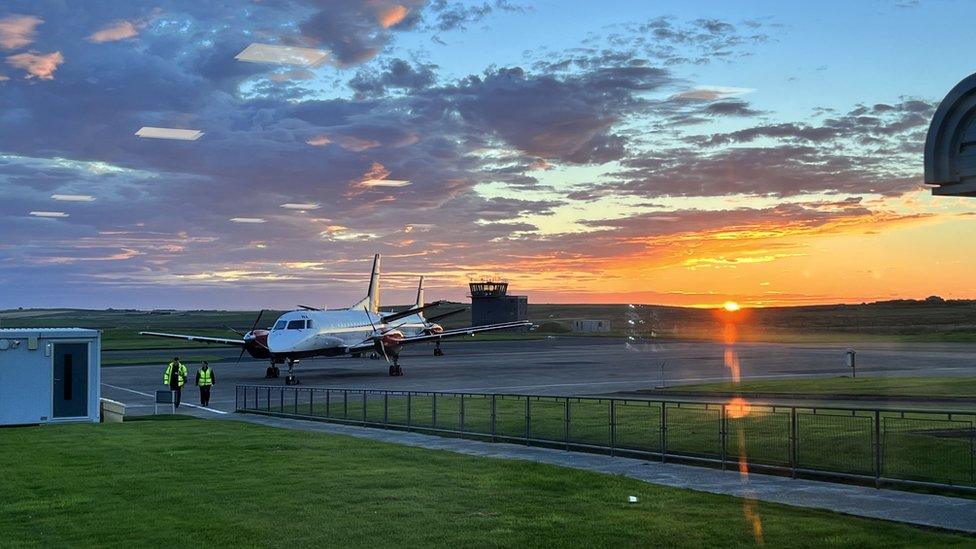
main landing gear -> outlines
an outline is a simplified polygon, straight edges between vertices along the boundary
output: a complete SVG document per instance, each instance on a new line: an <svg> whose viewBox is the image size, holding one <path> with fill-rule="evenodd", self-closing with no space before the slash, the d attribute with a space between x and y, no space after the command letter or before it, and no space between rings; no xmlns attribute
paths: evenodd
<svg viewBox="0 0 976 549"><path fill-rule="evenodd" d="M278 378L280 374L280 371L277 365L273 362L267 367L265 378L268 379Z"/></svg>
<svg viewBox="0 0 976 549"><path fill-rule="evenodd" d="M296 385L301 383L294 374L294 366L300 361L293 359L288 359L288 374L285 379L285 385Z"/></svg>

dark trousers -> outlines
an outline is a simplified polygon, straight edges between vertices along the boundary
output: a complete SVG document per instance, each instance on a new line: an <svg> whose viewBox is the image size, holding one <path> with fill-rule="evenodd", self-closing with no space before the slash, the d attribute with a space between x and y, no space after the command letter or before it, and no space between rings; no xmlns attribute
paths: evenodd
<svg viewBox="0 0 976 549"><path fill-rule="evenodd" d="M211 393L211 386L200 386L200 401L202 406L208 406L209 404Z"/></svg>
<svg viewBox="0 0 976 549"><path fill-rule="evenodd" d="M175 408L179 408L181 402L181 398L182 388L178 387L179 388L171 389L174 394L174 402Z"/></svg>

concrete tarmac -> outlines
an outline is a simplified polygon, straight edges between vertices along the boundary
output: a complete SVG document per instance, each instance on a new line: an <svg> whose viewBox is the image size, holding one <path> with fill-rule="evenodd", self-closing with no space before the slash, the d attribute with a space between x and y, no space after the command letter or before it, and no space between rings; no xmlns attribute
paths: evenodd
<svg viewBox="0 0 976 549"><path fill-rule="evenodd" d="M805 377L832 377L851 374L845 363L846 345L830 344L741 343L729 346L710 342L666 342L634 346L621 339L597 337L562 337L533 340L512 341L446 342L443 347L446 357L432 357L432 345L419 345L405 349L400 359L406 375L399 377L388 377L386 361L343 357L301 361L296 371L303 385L320 387L483 392L555 395L585 395L635 391L659 386L732 380L730 364L737 365L741 379ZM210 406L216 413L233 411L235 384L284 384L284 379L265 380L263 376L268 363L247 358L235 365L238 349L214 348L201 349L105 352L102 356L114 359L160 357L160 364L103 367L103 396L129 404L129 413L152 413L152 393L161 388L164 366L171 356L214 355L225 357L224 361L212 363L217 380ZM858 376L951 376L976 375L976 344L924 343L875 343L856 346ZM197 388L188 385L183 398L185 403L198 404ZM189 363L191 381L199 364Z"/></svg>

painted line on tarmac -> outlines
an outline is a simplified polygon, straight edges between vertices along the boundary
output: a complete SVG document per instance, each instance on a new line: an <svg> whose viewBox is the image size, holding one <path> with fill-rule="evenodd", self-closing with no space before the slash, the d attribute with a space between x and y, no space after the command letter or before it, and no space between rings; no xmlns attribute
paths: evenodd
<svg viewBox="0 0 976 549"><path fill-rule="evenodd" d="M102 383L104 386L141 395L150 398L155 398L155 396L150 394L123 387L113 385L106 383ZM230 413L228 412L206 407L200 406L187 403L182 403L180 404L193 408L195 408L223 415Z"/></svg>

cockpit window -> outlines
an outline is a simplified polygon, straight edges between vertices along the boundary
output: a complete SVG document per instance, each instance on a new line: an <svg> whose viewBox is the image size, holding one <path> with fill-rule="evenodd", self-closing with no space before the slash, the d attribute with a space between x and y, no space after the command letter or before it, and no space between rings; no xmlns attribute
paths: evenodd
<svg viewBox="0 0 976 549"><path fill-rule="evenodd" d="M313 324L312 320L306 320L306 328L312 328Z"/></svg>
<svg viewBox="0 0 976 549"><path fill-rule="evenodd" d="M305 329L305 320L293 320L288 322L287 328L288 330Z"/></svg>
<svg viewBox="0 0 976 549"><path fill-rule="evenodd" d="M281 330L285 329L287 322L283 320L279 320L281 321L277 321L273 328L273 330Z"/></svg>

